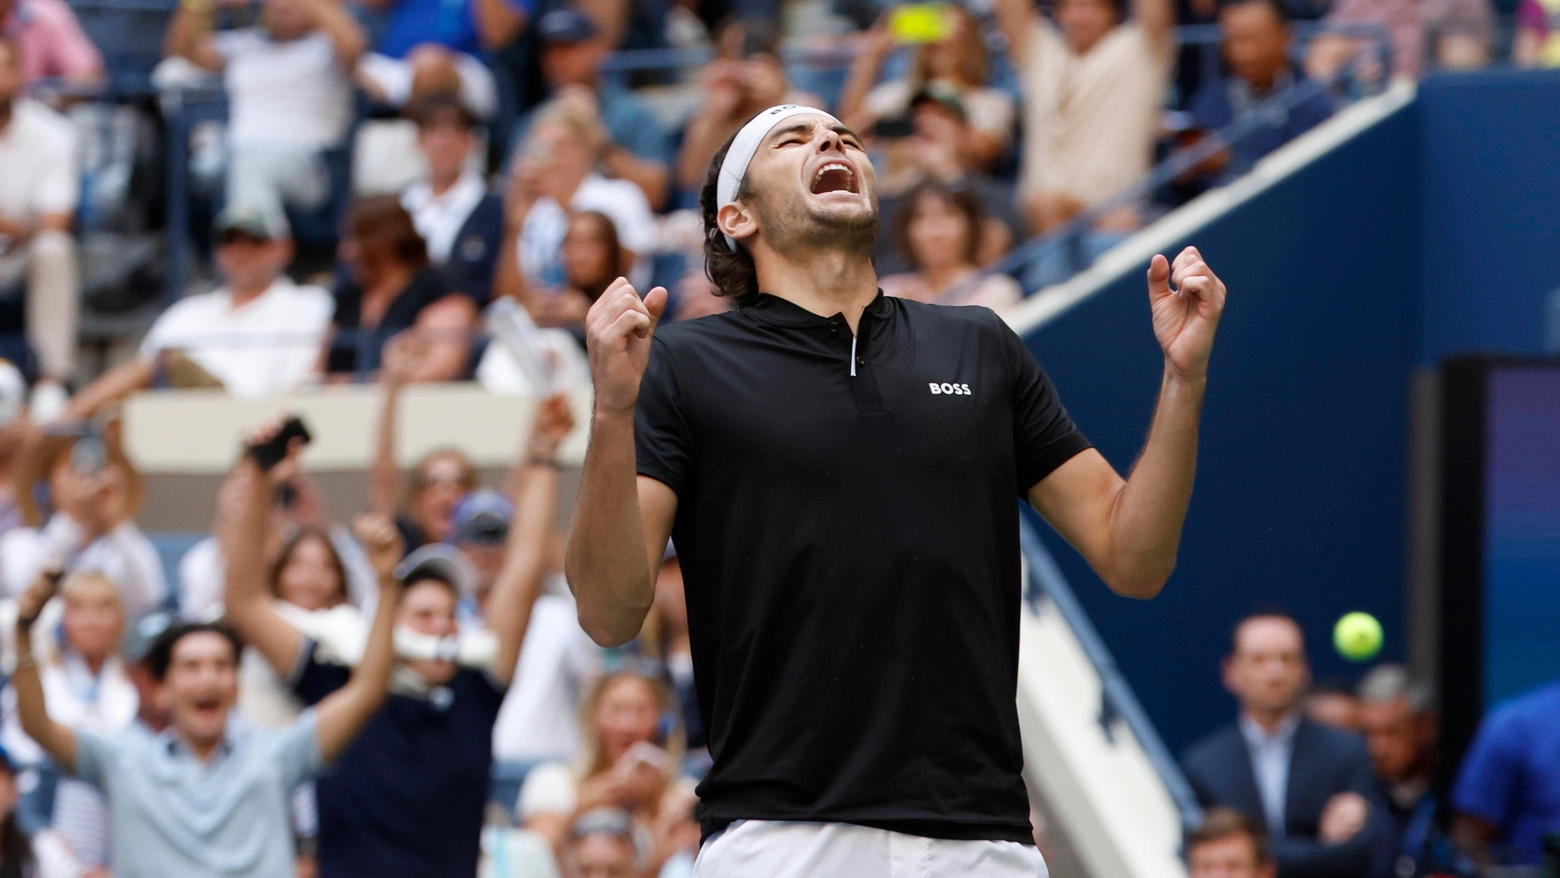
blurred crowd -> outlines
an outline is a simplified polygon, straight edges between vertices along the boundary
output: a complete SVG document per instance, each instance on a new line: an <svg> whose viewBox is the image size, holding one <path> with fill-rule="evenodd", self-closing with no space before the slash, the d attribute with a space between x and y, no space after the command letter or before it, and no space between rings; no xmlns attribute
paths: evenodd
<svg viewBox="0 0 1560 878"><path fill-rule="evenodd" d="M1441 758L1437 708L1432 687L1398 664L1377 664L1354 687L1310 679L1301 625L1279 608L1253 612L1234 628L1222 680L1239 704L1236 720L1194 745L1183 758L1184 773L1205 813L1204 824L1188 836L1187 857L1191 878L1425 878L1432 876L1507 876L1511 878L1547 878L1560 871L1560 680L1499 707L1486 716L1459 766Z"/></svg>
<svg viewBox="0 0 1560 878"><path fill-rule="evenodd" d="M785 101L823 105L865 135L878 170L884 221L877 258L887 294L1003 308L1071 271L1041 250L1003 262L1017 242L1070 230L1095 254L1169 208L1247 171L1261 158L1326 119L1340 102L1427 70L1476 67L1501 58L1532 65L1560 63L1549 0L1497 10L1486 0L1072 0L893 5L869 0L747 0L188 0L137 0L140 19L103 18L120 0L0 0L0 355L18 365L34 389L35 420L84 414L141 386L220 386L249 397L312 383L372 378L386 339L412 328L437 345L415 380L483 377L483 310L500 298L518 301L538 326L578 330L586 307L615 276L673 289L675 318L724 309L703 274L695 199L715 150L756 110ZM84 330L103 343L145 333L138 355L90 387L107 362L77 362ZM126 85L125 43L162 40L164 56L140 83ZM1199 149L1180 175L1145 185L1158 160ZM643 48L677 53L678 63L646 60ZM1214 42L1179 25L1213 26ZM121 34L120 20L148 30Z"/></svg>

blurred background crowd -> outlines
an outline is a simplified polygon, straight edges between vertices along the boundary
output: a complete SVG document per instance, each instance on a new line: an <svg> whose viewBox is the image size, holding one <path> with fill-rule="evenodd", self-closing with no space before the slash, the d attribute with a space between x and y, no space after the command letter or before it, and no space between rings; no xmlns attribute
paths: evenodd
<svg viewBox="0 0 1560 878"><path fill-rule="evenodd" d="M687 876L698 841L692 788L708 759L695 694L677 554L668 548L646 630L629 646L603 651L580 630L559 560L559 516L526 513L525 466L552 467L566 412L538 415L511 474L485 478L459 446L437 449L402 467L397 408L410 385L474 380L491 392L543 394L587 386L581 328L587 307L617 276L672 289L671 320L726 310L704 275L696 200L711 157L753 112L784 101L825 106L866 137L877 170L884 222L876 259L886 294L1010 310L1035 290L1064 280L1144 224L1241 175L1351 102L1435 70L1560 66L1560 6L1552 0L1002 0L907 5L851 0L0 0L0 408L0 593L18 599L49 565L65 564L62 592L39 622L38 669L53 719L107 735L175 723L154 644L172 625L226 618L251 645L234 669L238 723L280 728L343 682L378 596L375 567L332 509L392 515L407 553L391 701L330 776L299 786L285 806L299 875ZM1473 874L1493 866L1537 869L1560 827L1560 687L1551 686L1490 716L1461 766L1437 760L1435 697L1399 666L1381 665L1355 687L1311 683L1299 624L1277 609L1247 617L1233 634L1223 682L1239 701L1238 721L1188 752L1184 769L1209 816L1187 843L1192 875L1304 878ZM229 480L208 537L171 554L137 526L147 484L127 453L115 413L137 390L181 387L254 400L332 383L378 387L366 497L332 495L297 468L279 470L259 507ZM0 699L0 875L110 876L119 846L101 792L68 776L23 729L13 688ZM498 631L515 597L495 585L518 555L544 560L523 633ZM247 571L265 571L258 592L225 571L240 551ZM508 668L494 663L505 643L522 643Z"/></svg>

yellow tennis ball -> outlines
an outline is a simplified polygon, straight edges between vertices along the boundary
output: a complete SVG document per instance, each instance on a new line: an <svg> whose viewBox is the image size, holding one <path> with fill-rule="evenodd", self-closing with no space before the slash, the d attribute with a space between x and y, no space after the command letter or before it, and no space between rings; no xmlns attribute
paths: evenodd
<svg viewBox="0 0 1560 878"><path fill-rule="evenodd" d="M1384 635L1380 622L1373 616L1365 612L1355 611L1343 615L1336 623L1333 634L1334 645L1339 653L1348 660L1358 662L1367 661L1378 654L1383 645Z"/></svg>

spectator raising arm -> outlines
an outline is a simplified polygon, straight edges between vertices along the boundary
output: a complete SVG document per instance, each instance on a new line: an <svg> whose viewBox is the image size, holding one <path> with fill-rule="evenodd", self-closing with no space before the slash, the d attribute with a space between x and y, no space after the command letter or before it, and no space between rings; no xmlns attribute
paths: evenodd
<svg viewBox="0 0 1560 878"><path fill-rule="evenodd" d="M355 534L366 550L379 581L379 599L362 658L347 684L321 701L315 708L320 752L324 763L329 764L357 735L386 700L394 659L393 637L396 616L402 592L402 582L393 574L402 556L402 542L392 520L383 516L364 515L354 522Z"/></svg>
<svg viewBox="0 0 1560 878"><path fill-rule="evenodd" d="M295 475L302 442L295 440L286 458L267 471L261 471L250 455L244 454L219 493L219 519L226 527L219 536L227 565L223 599L227 617L246 642L260 652L281 679L290 679L305 643L302 633L276 613L264 581L266 566L263 548L275 489ZM259 441L279 428L275 425L259 433Z"/></svg>
<svg viewBox="0 0 1560 878"><path fill-rule="evenodd" d="M364 31L348 11L346 5L335 0L305 0L306 7L315 27L331 41L338 62L345 70L352 71L361 55L367 50L368 42Z"/></svg>
<svg viewBox="0 0 1560 878"><path fill-rule="evenodd" d="M517 470L513 494L515 517L509 532L504 563L494 582L491 599L483 615L500 641L492 673L504 685L511 682L534 605L544 579L557 499L558 472L556 457L558 446L575 426L567 397L560 394L540 402L525 456Z"/></svg>
<svg viewBox="0 0 1560 878"><path fill-rule="evenodd" d="M413 334L403 334L387 343L380 375L383 397L376 433L375 454L370 467L369 507L372 514L393 518L397 511L402 486L396 448L398 413L401 396L407 384L426 358L427 346Z"/></svg>
<svg viewBox="0 0 1560 878"><path fill-rule="evenodd" d="M847 126L858 132L868 133L879 120L864 106L867 96L877 84L885 62L894 51L895 41L887 25L888 12L880 15L874 27L863 36L857 53L852 62L838 101L838 116Z"/></svg>
<svg viewBox="0 0 1560 878"><path fill-rule="evenodd" d="M1172 4L1173 0L1133 0L1132 11L1134 19L1142 29L1150 46L1162 54L1167 50L1172 40L1175 23L1175 12Z"/></svg>
<svg viewBox="0 0 1560 878"><path fill-rule="evenodd" d="M483 47L490 51L502 49L513 43L522 33L528 20L527 9L508 0L474 0L471 9L474 25Z"/></svg>
<svg viewBox="0 0 1560 878"><path fill-rule="evenodd" d="M201 68L213 72L220 72L224 67L224 58L217 48L212 34L213 14L213 3L209 0L190 0L179 5L169 29L164 46L164 55L182 57Z"/></svg>
<svg viewBox="0 0 1560 878"><path fill-rule="evenodd" d="M1034 47L1033 36L1037 11L1033 0L996 0L993 15L1006 41L1008 56L1016 67L1021 69L1027 65Z"/></svg>
<svg viewBox="0 0 1560 878"><path fill-rule="evenodd" d="M16 667L11 681L16 693L17 709L23 730L36 742L68 773L74 772L76 750L75 734L71 728L52 719L48 713L44 692L34 657L31 630L45 606L57 591L63 571L55 568L41 572L18 602L16 626Z"/></svg>

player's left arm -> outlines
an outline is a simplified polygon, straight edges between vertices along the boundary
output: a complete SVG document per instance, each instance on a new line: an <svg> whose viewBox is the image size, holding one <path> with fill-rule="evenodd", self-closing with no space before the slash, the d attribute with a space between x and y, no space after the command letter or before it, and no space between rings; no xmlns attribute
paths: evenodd
<svg viewBox="0 0 1560 878"><path fill-rule="evenodd" d="M1157 595L1173 570L1195 473L1199 420L1212 344L1225 303L1226 289L1193 246L1185 248L1171 265L1162 255L1154 256L1147 275L1154 330L1166 358L1158 404L1142 454L1126 480L1093 448L1076 455L1029 490L1029 502L1083 556L1113 591L1124 596L1147 599Z"/></svg>

